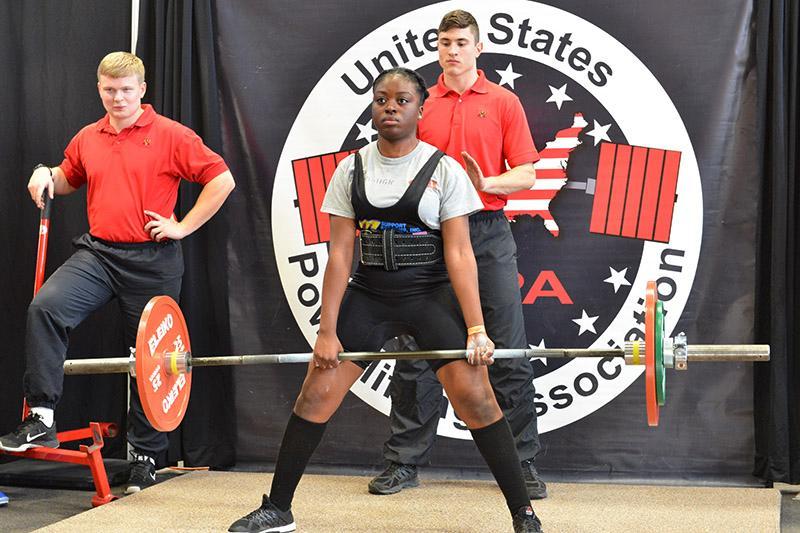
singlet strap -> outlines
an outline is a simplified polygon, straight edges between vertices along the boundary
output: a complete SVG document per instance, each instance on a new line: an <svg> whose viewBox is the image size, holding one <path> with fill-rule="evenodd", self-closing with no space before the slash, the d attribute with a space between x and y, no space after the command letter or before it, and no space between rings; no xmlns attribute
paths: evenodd
<svg viewBox="0 0 800 533"><path fill-rule="evenodd" d="M417 199L415 203L417 206L441 159L445 154L441 150L436 150L418 172L403 197L398 203L402 202L407 195L410 199Z"/></svg>
<svg viewBox="0 0 800 533"><path fill-rule="evenodd" d="M428 231L435 231L425 225L419 218L418 211L420 201L441 159L445 155L441 150L436 150L419 170L402 196L395 204L380 208L374 206L367 200L363 161L359 152L355 153L353 177L351 190L352 202L358 219L364 218L368 219L401 221L416 224Z"/></svg>

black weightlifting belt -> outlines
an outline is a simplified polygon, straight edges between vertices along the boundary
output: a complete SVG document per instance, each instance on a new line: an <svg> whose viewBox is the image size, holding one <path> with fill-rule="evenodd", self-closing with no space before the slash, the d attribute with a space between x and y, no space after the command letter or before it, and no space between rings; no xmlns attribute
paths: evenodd
<svg viewBox="0 0 800 533"><path fill-rule="evenodd" d="M378 232L368 232L362 231L359 238L360 246L361 263L370 266L381 266L388 271L397 270L401 267L431 265L441 262L443 257L443 247L441 235L433 234L427 234L417 235L401 233L397 233L392 228Z"/></svg>

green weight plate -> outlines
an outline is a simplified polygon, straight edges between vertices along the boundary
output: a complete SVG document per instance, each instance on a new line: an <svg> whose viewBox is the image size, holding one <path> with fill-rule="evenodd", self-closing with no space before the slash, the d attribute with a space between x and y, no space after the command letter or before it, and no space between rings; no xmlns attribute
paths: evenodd
<svg viewBox="0 0 800 533"><path fill-rule="evenodd" d="M664 321L663 304L660 300L656 302L655 327L655 357L656 389L657 401L660 407L665 405L666 391L665 381L666 377L663 349L664 347Z"/></svg>

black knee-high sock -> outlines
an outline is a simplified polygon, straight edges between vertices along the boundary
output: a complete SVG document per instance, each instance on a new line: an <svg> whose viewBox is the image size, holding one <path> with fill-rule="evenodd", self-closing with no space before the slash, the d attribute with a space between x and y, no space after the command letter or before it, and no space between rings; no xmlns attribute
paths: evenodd
<svg viewBox="0 0 800 533"><path fill-rule="evenodd" d="M320 442L326 427L326 423L316 423L308 421L292 413L286 427L278 456L270 492L270 500L279 510L286 511L290 509L296 488L314 451Z"/></svg>
<svg viewBox="0 0 800 533"><path fill-rule="evenodd" d="M504 417L484 428L470 430L477 447L493 474L500 488L504 495L509 509L513 515L520 507L531 505L527 492L512 434L507 421Z"/></svg>

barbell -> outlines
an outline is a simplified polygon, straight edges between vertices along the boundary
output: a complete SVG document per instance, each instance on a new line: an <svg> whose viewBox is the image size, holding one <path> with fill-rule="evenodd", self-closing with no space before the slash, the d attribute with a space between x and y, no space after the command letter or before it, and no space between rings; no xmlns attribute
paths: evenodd
<svg viewBox="0 0 800 533"><path fill-rule="evenodd" d="M135 348L130 358L69 359L64 362L64 373L70 375L85 374L130 373L135 379L144 412L154 428L160 431L172 431L181 423L187 409L191 388L191 373L193 367L291 363L308 363L313 357L312 353L264 354L196 357L192 356L188 329L180 307L170 296L156 296L147 303L139 322ZM645 303L645 339L626 342L624 348L592 349L537 348L523 349L496 349L494 358L624 358L626 365L645 365L645 394L648 425L658 426L659 407L665 405L666 395L665 372L667 368L686 370L689 362L769 361L770 345L689 345L683 333L671 338L665 336L663 303L659 301L655 281L647 283ZM467 357L465 350L430 350L426 351L348 352L338 354L341 361L365 361L389 359L454 359Z"/></svg>

